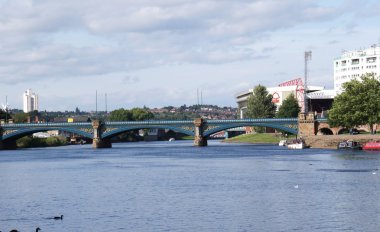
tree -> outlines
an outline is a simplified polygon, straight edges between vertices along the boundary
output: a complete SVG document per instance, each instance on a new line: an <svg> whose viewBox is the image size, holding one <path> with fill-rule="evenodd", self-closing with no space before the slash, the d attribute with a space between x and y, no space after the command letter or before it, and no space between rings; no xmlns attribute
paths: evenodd
<svg viewBox="0 0 380 232"><path fill-rule="evenodd" d="M19 112L21 113L17 113L13 115L14 122L17 123L24 123L28 121L28 114L23 112Z"/></svg>
<svg viewBox="0 0 380 232"><path fill-rule="evenodd" d="M10 119L11 117L9 113L1 109L0 110L0 119Z"/></svg>
<svg viewBox="0 0 380 232"><path fill-rule="evenodd" d="M272 95L269 94L267 90L264 86L259 85L254 88L253 94L248 98L247 107L246 117L253 118L273 118L275 115L276 107L275 105L272 101Z"/></svg>
<svg viewBox="0 0 380 232"><path fill-rule="evenodd" d="M342 93L335 97L332 107L328 113L328 118L330 126L342 126L348 128L363 125L369 125L372 134L374 124L380 123L380 81L376 79L373 73L363 75L359 81L355 79L343 84L344 91Z"/></svg>
<svg viewBox="0 0 380 232"><path fill-rule="evenodd" d="M300 113L300 108L298 102L293 93L291 93L282 103L282 105L280 106L276 116L278 118L287 118L298 117L299 111Z"/></svg>
<svg viewBox="0 0 380 232"><path fill-rule="evenodd" d="M149 110L140 108L134 108L130 110L125 109L121 108L122 109L115 110L110 113L109 118L110 121L139 121L148 120L154 118L154 115Z"/></svg>
<svg viewBox="0 0 380 232"><path fill-rule="evenodd" d="M272 95L269 94L267 90L264 86L259 85L254 88L253 94L248 98L247 107L246 117L253 118L273 118L275 115L276 107L274 103L272 101ZM261 127L255 127L255 131L261 133L265 131L265 129Z"/></svg>
<svg viewBox="0 0 380 232"><path fill-rule="evenodd" d="M152 114L149 110L145 109L137 108L133 108L131 111L132 115L132 119L136 121L140 121L147 120L154 118L153 112Z"/></svg>
<svg viewBox="0 0 380 232"><path fill-rule="evenodd" d="M128 110L121 108L122 109L115 110L110 113L109 118L110 121L131 121L132 119L132 113Z"/></svg>

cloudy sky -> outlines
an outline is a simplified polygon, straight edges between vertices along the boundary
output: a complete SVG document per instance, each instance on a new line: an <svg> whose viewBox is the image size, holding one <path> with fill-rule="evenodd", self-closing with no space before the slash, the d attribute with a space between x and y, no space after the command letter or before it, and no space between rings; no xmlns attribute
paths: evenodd
<svg viewBox="0 0 380 232"><path fill-rule="evenodd" d="M342 50L361 49L380 42L380 2L375 0L185 0L34 0L0 0L0 102L4 103L6 95L11 108L22 109L22 93L29 87L40 96L40 110L73 110L78 107L82 110L95 110L95 92L98 92L98 110L104 109L104 95L108 95L108 109L139 107L158 107L170 105L178 106L184 104L191 105L197 103L197 89L202 90L204 103L225 106L236 106L233 95L259 84L271 87L288 80L304 76L304 51L311 50L313 55L310 65L310 84L333 88L333 59L341 54Z"/></svg>

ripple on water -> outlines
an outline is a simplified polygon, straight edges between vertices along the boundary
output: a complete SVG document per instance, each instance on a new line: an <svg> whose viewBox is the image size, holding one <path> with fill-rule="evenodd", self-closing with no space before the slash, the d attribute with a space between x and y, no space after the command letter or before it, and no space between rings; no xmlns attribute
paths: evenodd
<svg viewBox="0 0 380 232"><path fill-rule="evenodd" d="M364 173L378 171L378 169L317 169L317 171L330 172L341 172L358 173Z"/></svg>

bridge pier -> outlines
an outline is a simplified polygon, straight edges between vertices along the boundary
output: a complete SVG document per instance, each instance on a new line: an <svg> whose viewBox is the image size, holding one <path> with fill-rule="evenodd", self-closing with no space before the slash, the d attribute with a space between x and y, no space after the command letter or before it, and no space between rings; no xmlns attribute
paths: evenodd
<svg viewBox="0 0 380 232"><path fill-rule="evenodd" d="M298 118L298 135L301 136L307 136L316 135L318 130L317 120L316 122L315 117L315 116L313 112L308 112L310 113L299 113Z"/></svg>
<svg viewBox="0 0 380 232"><path fill-rule="evenodd" d="M102 133L105 128L103 123L99 120L94 120L93 122L92 120L93 134L93 140L92 147L96 149L101 148L111 148L112 146L110 139L102 139Z"/></svg>
<svg viewBox="0 0 380 232"><path fill-rule="evenodd" d="M195 128L194 133L194 146L198 146L200 147L207 146L207 138L203 136L203 133L207 125L206 121L205 120L201 118L198 118L194 120L194 124Z"/></svg>

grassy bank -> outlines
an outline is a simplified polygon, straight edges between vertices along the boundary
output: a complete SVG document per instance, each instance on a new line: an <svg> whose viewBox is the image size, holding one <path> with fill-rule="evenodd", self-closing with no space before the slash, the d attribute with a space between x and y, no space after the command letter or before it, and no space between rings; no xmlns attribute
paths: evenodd
<svg viewBox="0 0 380 232"><path fill-rule="evenodd" d="M21 138L16 141L16 144L18 148L24 148L41 147L45 147L62 146L67 144L66 138L61 136L58 136L46 138L35 138L28 136L26 136Z"/></svg>
<svg viewBox="0 0 380 232"><path fill-rule="evenodd" d="M279 136L275 134L263 133L258 133L256 134L245 134L241 135L231 138L224 140L224 142L239 143L260 143L277 144L282 138Z"/></svg>

